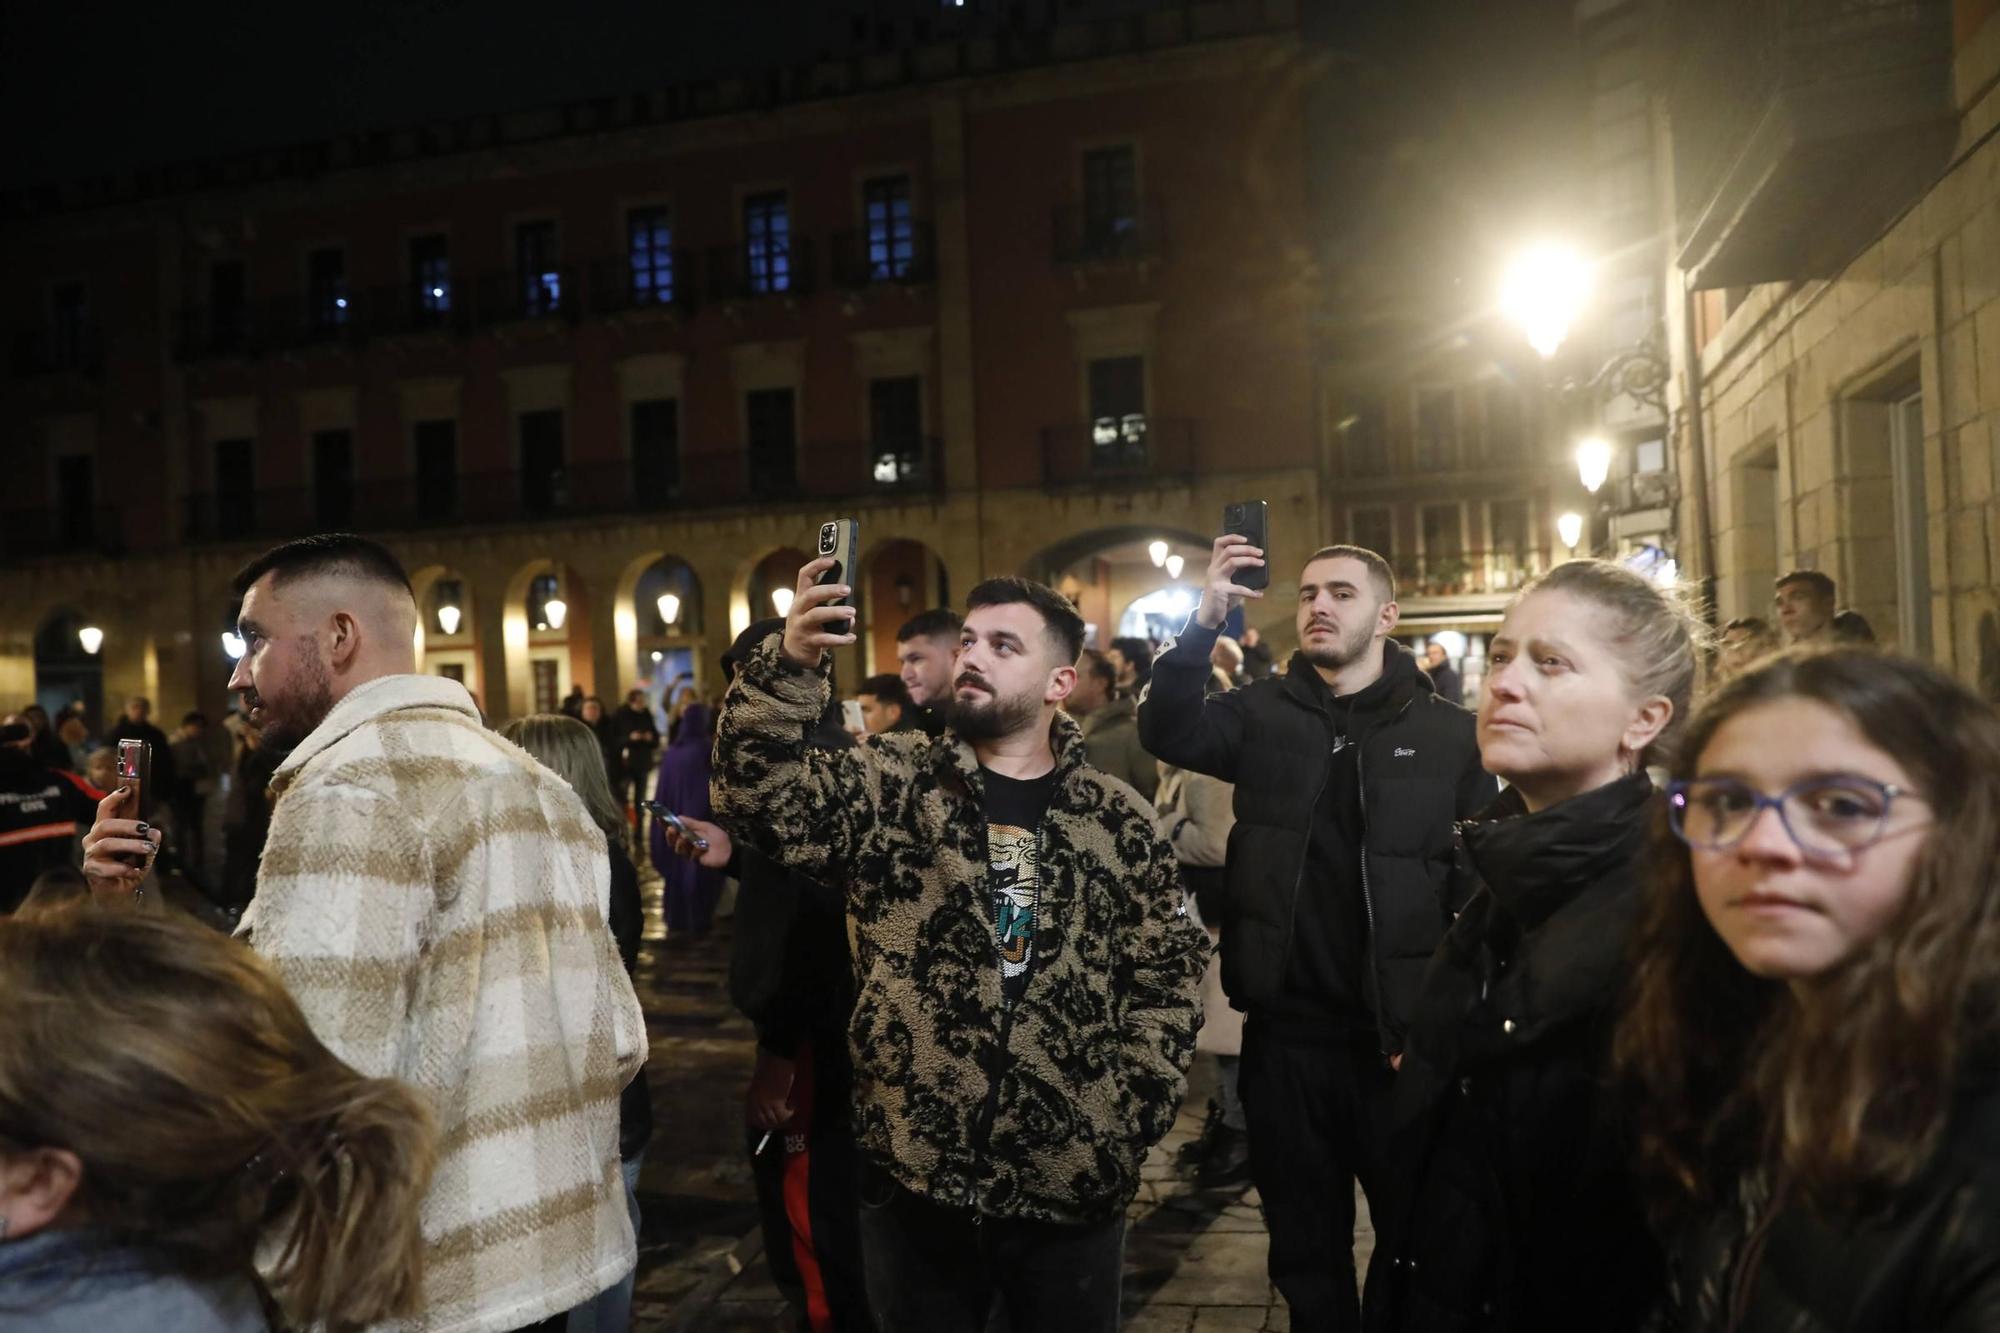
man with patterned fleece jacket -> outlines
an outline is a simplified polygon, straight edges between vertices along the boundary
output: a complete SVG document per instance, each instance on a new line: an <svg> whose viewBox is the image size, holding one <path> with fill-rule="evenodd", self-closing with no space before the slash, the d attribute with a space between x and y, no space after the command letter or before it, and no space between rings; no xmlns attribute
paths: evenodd
<svg viewBox="0 0 2000 1333"><path fill-rule="evenodd" d="M1207 940L1186 916L1174 854L1157 836L1150 808L1126 784L1088 767L1077 726L1056 709L1073 687L1084 626L1069 602L1045 586L1014 578L988 580L970 593L945 734L884 733L846 751L808 750L804 734L827 700L824 650L854 641L844 585L815 585L830 559L803 568L788 622L742 664L725 702L716 744L715 811L737 837L823 882L844 886L858 946L859 993L850 1033L855 1060L858 1134L864 1157L862 1240L870 1299L885 1333L979 1331L998 1292L1014 1328L1044 1333L1117 1327L1125 1207L1135 1195L1143 1156L1173 1122L1193 1050Z"/></svg>

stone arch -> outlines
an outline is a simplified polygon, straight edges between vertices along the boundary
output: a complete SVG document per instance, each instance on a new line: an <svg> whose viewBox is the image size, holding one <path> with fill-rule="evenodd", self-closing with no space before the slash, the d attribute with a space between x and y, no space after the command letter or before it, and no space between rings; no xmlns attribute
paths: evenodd
<svg viewBox="0 0 2000 1333"><path fill-rule="evenodd" d="M796 546L782 545L764 549L740 562L732 579L730 601L730 634L732 639L755 621L778 614L770 595L779 588L792 589L795 583L797 570L810 559L809 554Z"/></svg>
<svg viewBox="0 0 2000 1333"><path fill-rule="evenodd" d="M418 611L416 650L417 671L424 674L442 675L464 684L476 697L484 699L486 685L482 672L474 580L464 571L446 564L433 564L411 572L411 584Z"/></svg>
<svg viewBox="0 0 2000 1333"><path fill-rule="evenodd" d="M1164 525L1131 525L1093 529L1067 537L1035 554L1022 566L1025 575L1047 582L1071 598L1091 630L1091 642L1100 648L1119 635L1124 614L1140 599L1171 586L1197 593L1213 538ZM1164 541L1185 563L1178 581L1152 563L1146 547L1153 541Z"/></svg>
<svg viewBox="0 0 2000 1333"><path fill-rule="evenodd" d="M888 537L864 549L857 586L860 596L862 670L869 675L896 669L896 632L906 619L929 608L950 605L953 593L946 564L941 554L923 541L905 537Z"/></svg>
<svg viewBox="0 0 2000 1333"><path fill-rule="evenodd" d="M103 643L96 653L85 652L79 637L79 631L94 621L68 604L50 609L38 622L33 641L34 700L53 718L65 707L80 702L86 723L94 732L101 729L108 720L105 714Z"/></svg>
<svg viewBox="0 0 2000 1333"><path fill-rule="evenodd" d="M632 558L619 572L613 595L614 644L621 678L636 679L662 708L671 702L672 688L685 672L699 692L705 687L702 664L709 644L702 582L691 562L676 554L656 549ZM668 594L679 600L671 623L667 621L658 604Z"/></svg>
<svg viewBox="0 0 2000 1333"><path fill-rule="evenodd" d="M597 677L589 628L591 609L590 589L575 568L556 558L543 556L519 566L507 581L502 611L506 669L507 716L519 717L559 703L577 684L590 691ZM543 579L552 577L563 608L559 627L546 614Z"/></svg>

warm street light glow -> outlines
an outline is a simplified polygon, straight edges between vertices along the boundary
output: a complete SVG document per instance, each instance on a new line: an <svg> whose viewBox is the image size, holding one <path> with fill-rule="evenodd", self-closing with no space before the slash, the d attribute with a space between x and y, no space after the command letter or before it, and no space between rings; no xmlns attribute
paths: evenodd
<svg viewBox="0 0 2000 1333"><path fill-rule="evenodd" d="M1180 578L1184 565L1184 558L1178 554L1172 554L1167 557L1164 566L1169 577L1175 579Z"/></svg>
<svg viewBox="0 0 2000 1333"><path fill-rule="evenodd" d="M79 629L78 638L83 649L87 654L94 655L98 653L104 638L104 633L100 628L93 626L86 626Z"/></svg>
<svg viewBox="0 0 2000 1333"><path fill-rule="evenodd" d="M795 597L794 589L781 587L774 590L771 594L772 603L778 615L782 617L788 616Z"/></svg>
<svg viewBox="0 0 2000 1333"><path fill-rule="evenodd" d="M457 606L448 604L437 608L437 619L441 632L447 636L455 634L461 622L462 612Z"/></svg>
<svg viewBox="0 0 2000 1333"><path fill-rule="evenodd" d="M681 608L681 602L678 596L672 593L666 593L659 596L656 602L658 613L664 624L671 625L676 622Z"/></svg>
<svg viewBox="0 0 2000 1333"><path fill-rule="evenodd" d="M567 604L559 598L552 598L545 603L544 613L548 624L552 629L559 630L563 627L567 613Z"/></svg>
<svg viewBox="0 0 2000 1333"><path fill-rule="evenodd" d="M221 635L221 641L226 655L233 660L240 659L246 652L247 646L242 638L233 631L223 631Z"/></svg>
<svg viewBox="0 0 2000 1333"><path fill-rule="evenodd" d="M1572 511L1563 513L1556 521L1559 536L1565 547L1574 553L1578 546L1582 536L1583 522L1582 516Z"/></svg>
<svg viewBox="0 0 2000 1333"><path fill-rule="evenodd" d="M1500 300L1503 313L1526 332L1529 343L1544 359L1554 355L1586 301L1590 278L1583 260L1573 249L1546 243L1524 253L1511 264L1502 279Z"/></svg>
<svg viewBox="0 0 2000 1333"><path fill-rule="evenodd" d="M663 661L664 655L663 651L654 649L651 653L651 660L656 663Z"/></svg>
<svg viewBox="0 0 2000 1333"><path fill-rule="evenodd" d="M1607 479L1612 459L1612 448L1603 438L1593 436L1580 441L1575 452L1575 458L1581 483L1589 493L1595 494Z"/></svg>
<svg viewBox="0 0 2000 1333"><path fill-rule="evenodd" d="M1168 543L1162 540L1154 540L1147 548L1151 562L1157 567L1163 567L1169 555L1169 548Z"/></svg>

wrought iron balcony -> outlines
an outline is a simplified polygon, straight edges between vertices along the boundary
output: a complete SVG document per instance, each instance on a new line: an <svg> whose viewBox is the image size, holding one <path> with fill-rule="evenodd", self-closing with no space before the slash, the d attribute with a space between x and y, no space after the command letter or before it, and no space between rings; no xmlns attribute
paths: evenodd
<svg viewBox="0 0 2000 1333"><path fill-rule="evenodd" d="M1058 207L1053 214L1053 257L1059 264L1101 264L1136 263L1158 259L1164 255L1166 241L1163 211L1156 201L1145 200L1129 210L1099 210L1070 205Z"/></svg>
<svg viewBox="0 0 2000 1333"><path fill-rule="evenodd" d="M1167 420L1135 414L1085 424L1047 427L1043 432L1043 483L1053 486L1089 484L1118 479L1187 478L1195 474L1196 466L1194 423L1187 420Z"/></svg>
<svg viewBox="0 0 2000 1333"><path fill-rule="evenodd" d="M96 375L101 365L102 346L99 332L95 325L87 321L71 321L47 325L21 333L16 340L14 362L17 373L23 376L62 374Z"/></svg>
<svg viewBox="0 0 2000 1333"><path fill-rule="evenodd" d="M628 257L601 261L592 266L589 305L592 314L603 316L650 312L672 312L682 315L691 314L698 306L699 277L694 251L677 248L667 253L667 261L635 266Z"/></svg>
<svg viewBox="0 0 2000 1333"><path fill-rule="evenodd" d="M758 300L796 298L810 295L815 289L814 249L810 239L793 233L782 246L761 242L743 242L732 245L711 247L707 257L707 288L710 299L719 303L739 303Z"/></svg>
<svg viewBox="0 0 2000 1333"><path fill-rule="evenodd" d="M936 281L936 269L933 227L927 222L908 223L907 231L900 235L883 228L844 230L831 236L831 263L833 283L845 291L884 285L921 285Z"/></svg>

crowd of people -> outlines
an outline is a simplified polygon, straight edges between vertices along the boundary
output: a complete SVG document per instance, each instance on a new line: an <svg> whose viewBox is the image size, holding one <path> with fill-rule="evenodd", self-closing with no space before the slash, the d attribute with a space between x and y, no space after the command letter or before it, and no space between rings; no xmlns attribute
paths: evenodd
<svg viewBox="0 0 2000 1333"><path fill-rule="evenodd" d="M1822 574L1779 579L1774 620L1730 623L1715 644L1679 597L1610 562L1563 563L1519 594L1491 639L1475 708L1462 707L1449 655L1400 644L1394 571L1364 547L1326 546L1300 568L1291 659L1278 661L1251 618L1265 553L1232 534L1217 539L1195 611L1170 640L1093 643L1073 605L1039 582L996 577L899 628L896 670L839 690L831 653L857 641L850 590L806 564L787 616L749 625L726 652L720 707L685 681L607 709L586 692L493 732L457 682L415 673L410 584L384 547L336 534L279 546L243 570L234 764L217 764L199 714L167 738L136 699L104 740L147 739L160 803L141 812L115 774L89 776L80 718L9 716L0 735L0 988L14 1008L0 1039L0 1325L56 1329L386 1327L473 1333L630 1326L640 1167L653 1134L635 970L644 923L638 857L660 870L667 938L705 935L734 880L728 993L757 1033L743 1132L773 1274L806 1330L1113 1330L1120 1322L1126 1219L1146 1156L1179 1115L1195 1058L1215 1060L1215 1101L1178 1163L1197 1190L1257 1188L1292 1328L1396 1330L1974 1330L2000 1326L2000 1187L1992 1176L2000 1022L2000 716L1944 672L1870 647ZM161 856L205 866L205 801L228 786L222 878L234 939L157 902ZM1357 1185L1378 1233L1365 1274L1353 1255Z"/></svg>

